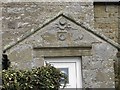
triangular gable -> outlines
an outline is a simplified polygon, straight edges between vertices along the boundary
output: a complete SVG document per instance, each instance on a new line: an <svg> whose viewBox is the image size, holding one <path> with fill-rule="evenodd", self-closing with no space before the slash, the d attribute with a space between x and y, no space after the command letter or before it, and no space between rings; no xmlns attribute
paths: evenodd
<svg viewBox="0 0 120 90"><path fill-rule="evenodd" d="M6 51L13 47L14 46L21 42L35 33L46 26L47 25L51 23L51 22L55 20L61 16L62 16L74 23L79 26L83 28L89 32L93 34L97 37L98 37L108 43L115 47L115 48L120 49L120 45L112 40L108 38L99 32L94 30L95 29L91 29L87 27L86 27L78 22L76 21L68 15L67 15L63 13L60 13L58 14L52 18L47 21L43 24L37 29L30 33L26 36L19 40L15 43L11 45L4 49L4 51Z"/></svg>

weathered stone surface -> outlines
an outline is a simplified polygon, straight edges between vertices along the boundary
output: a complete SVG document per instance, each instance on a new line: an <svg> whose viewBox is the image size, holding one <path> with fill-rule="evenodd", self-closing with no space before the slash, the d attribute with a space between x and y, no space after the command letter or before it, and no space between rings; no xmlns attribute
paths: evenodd
<svg viewBox="0 0 120 90"><path fill-rule="evenodd" d="M27 37L22 39L19 41L7 51L10 58L13 62L15 62L17 67L22 69L22 68L26 68L37 67L43 65L44 65L44 58L47 57L61 57L75 56L82 57L82 63L83 83L83 87L88 87L93 88L97 86L98 87L113 87L115 86L114 81L114 69L113 64L114 64L113 60L116 55L117 51L117 49L109 42L110 41L106 42L95 35L95 34L88 31L87 30L87 29L77 25L72 21L62 14L60 14L54 21L54 17L50 23L44 24L46 26L33 33L31 33L29 37L28 35ZM13 61L18 59L16 58L22 59L22 60L15 61ZM108 82L113 82L112 85L113 86L108 86L112 84ZM25 56L29 56L27 57L23 59ZM20 66L24 66L21 68ZM92 84L97 83L94 85ZM24 62L21 61L24 60ZM13 56L16 55L18 56Z"/></svg>
<svg viewBox="0 0 120 90"><path fill-rule="evenodd" d="M94 14L93 13L93 4L89 3L63 3L56 3L58 2L50 3L34 3L30 2L32 3L4 3L3 6L3 39L4 37L3 48L5 48L6 49L13 66L16 68L23 69L29 69L33 67L36 67L44 65L44 58L47 57L68 57L73 56L71 57L77 56L82 58L82 71L83 87L94 88L113 88L115 87L114 72L114 68L113 64L116 57L117 49L120 49L118 44L113 41L109 39L110 38L114 40L116 41L117 23L117 18L113 19L118 15L113 13L114 11L115 10L111 11L105 6L95 6L95 29L93 29ZM103 29L99 32L102 32L103 34L96 32L98 28ZM61 12L59 11L63 12L55 16L56 13ZM108 36L109 38L105 37L104 35L108 35ZM8 47L8 43L9 45L11 47ZM101 10L101 12L99 11L97 10ZM44 23L42 22L47 21ZM112 8L115 9L117 8ZM116 9L115 12L117 11Z"/></svg>
<svg viewBox="0 0 120 90"><path fill-rule="evenodd" d="M81 2L80 3L76 2L72 3L74 2L67 3L63 2L64 3L52 2L54 3L42 2L37 3L35 2L29 2L15 3L11 2L13 3L3 3L2 15L3 17L3 31L11 31L11 29L15 32L13 33L21 33L19 37L18 35L17 38L21 37L26 33L22 33L20 32L24 32L28 33L31 32L32 29L35 29L39 27L39 25L43 24L47 19L52 17L57 14L57 13L63 11L61 12L66 12L70 14L76 20L84 24L84 25L88 25L87 24L91 27L93 27L93 7L91 3L87 3ZM6 42L4 39L3 45L10 44L12 38L14 40L16 37L12 37L9 42L8 39ZM7 34L7 32L3 32L6 34ZM14 36L16 34L12 35ZM10 34L8 37L9 38ZM85 14L87 15L84 15Z"/></svg>
<svg viewBox="0 0 120 90"><path fill-rule="evenodd" d="M119 31L118 26L119 24L118 23L119 11L118 13L119 7L119 6L117 2L115 3L117 4L113 3L114 4L110 3L112 4L106 3L101 3L103 4L97 3L95 3L94 13L95 19L94 19L95 21L94 25L95 29L96 29L111 39L117 42L118 42L118 38L119 40L118 35L119 37L118 31Z"/></svg>

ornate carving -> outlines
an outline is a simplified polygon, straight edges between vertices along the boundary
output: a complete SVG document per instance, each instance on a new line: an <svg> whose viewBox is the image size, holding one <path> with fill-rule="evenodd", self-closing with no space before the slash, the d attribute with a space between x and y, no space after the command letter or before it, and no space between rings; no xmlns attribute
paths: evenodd
<svg viewBox="0 0 120 90"><path fill-rule="evenodd" d="M65 30L68 26L67 20L64 18L62 16L59 20L59 23L55 25L57 25L57 29L58 28L61 30Z"/></svg>
<svg viewBox="0 0 120 90"><path fill-rule="evenodd" d="M64 30L66 27L66 25L63 26L59 25L59 29L62 30Z"/></svg>
<svg viewBox="0 0 120 90"><path fill-rule="evenodd" d="M63 26L68 22L63 18L60 18L59 23L62 27Z"/></svg>
<svg viewBox="0 0 120 90"><path fill-rule="evenodd" d="M57 34L58 40L62 41L66 40L67 36L67 32L58 32Z"/></svg>
<svg viewBox="0 0 120 90"><path fill-rule="evenodd" d="M82 34L74 36L74 41L82 40L84 36L85 35Z"/></svg>
<svg viewBox="0 0 120 90"><path fill-rule="evenodd" d="M58 30L57 35L58 40L63 41L65 41L67 38L68 32L68 30L70 34L72 34L74 33L70 31L72 30L79 30L77 29L73 26L72 28L71 23L67 22L67 19L63 17L62 17L60 18L58 23L56 23L56 27L60 30ZM83 39L84 35L82 34L75 33L78 35L73 34L75 35L74 36L69 38L73 38L74 41L81 40ZM77 31L75 31L75 32L76 32Z"/></svg>
<svg viewBox="0 0 120 90"><path fill-rule="evenodd" d="M66 31L69 30L79 30L71 26L71 24L67 22L67 20L63 17L62 16L59 20L59 23L56 23L56 27L60 29L59 30L63 31L66 30Z"/></svg>

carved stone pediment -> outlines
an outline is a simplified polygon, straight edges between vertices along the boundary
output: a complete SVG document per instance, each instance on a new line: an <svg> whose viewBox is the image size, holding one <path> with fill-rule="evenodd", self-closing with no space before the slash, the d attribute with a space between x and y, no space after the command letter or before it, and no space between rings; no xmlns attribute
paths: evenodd
<svg viewBox="0 0 120 90"><path fill-rule="evenodd" d="M31 33L20 39L15 43L14 43L3 50L5 50L5 51L13 47L14 46L15 46L19 43L24 43L34 46L32 47L47 46L55 47L72 46L80 46L82 44L91 44L97 42L97 43L100 42L100 43L104 41L119 49L120 49L120 45L111 40L100 33L96 32L95 31L95 30L90 29L77 22L72 18L66 15L65 15L62 13L57 15L53 18L49 20L42 25L37 29L32 31Z"/></svg>
<svg viewBox="0 0 120 90"><path fill-rule="evenodd" d="M107 83L112 82L112 85L111 83L105 87L110 87L110 88L115 86L114 83L114 70L113 66L114 62L113 58L117 56L115 55L118 49L120 49L120 46L110 40L104 36L80 24L73 19L65 15L61 14L57 15L59 16L56 16L45 23L36 30L32 32L14 44L4 50L8 50L9 55L10 59L18 63L19 64L17 64L19 68L25 68L44 65L45 56L46 57L81 57L82 59L82 63L83 83L84 87L89 87L89 83L90 84L92 88L92 85L97 83L99 87L100 83L101 83L101 87ZM88 77L92 78L94 79L88 79ZM108 78L105 77L107 76ZM92 82L95 81L97 82Z"/></svg>
<svg viewBox="0 0 120 90"><path fill-rule="evenodd" d="M41 44L39 43L36 45L34 46L39 46L39 44L43 46L49 45L54 46L70 46L79 45L83 43L89 44L87 43L97 42L99 41L95 35L93 35L89 32L87 31L83 28L77 25L73 22L63 16L60 16L45 27L39 31L38 30L37 34L33 34L35 35L33 36L39 39L40 39Z"/></svg>

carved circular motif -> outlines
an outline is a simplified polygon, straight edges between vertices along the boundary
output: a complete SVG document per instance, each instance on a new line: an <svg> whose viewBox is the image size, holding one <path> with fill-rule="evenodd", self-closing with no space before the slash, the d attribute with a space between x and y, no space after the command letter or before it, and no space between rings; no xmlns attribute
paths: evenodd
<svg viewBox="0 0 120 90"><path fill-rule="evenodd" d="M61 26L59 25L60 30L64 30L66 28L66 24L65 26Z"/></svg>
<svg viewBox="0 0 120 90"><path fill-rule="evenodd" d="M62 26L66 24L66 20L63 18L62 17L59 21L60 25L62 25Z"/></svg>
<svg viewBox="0 0 120 90"><path fill-rule="evenodd" d="M66 39L66 35L64 34L59 34L58 36L59 40L64 41Z"/></svg>

